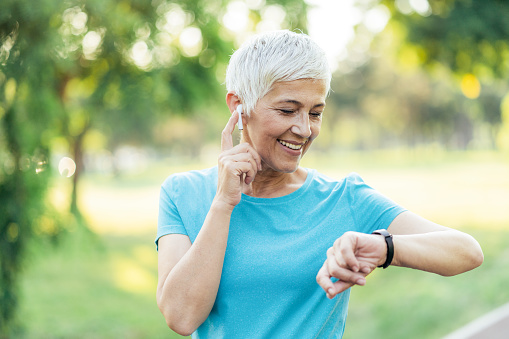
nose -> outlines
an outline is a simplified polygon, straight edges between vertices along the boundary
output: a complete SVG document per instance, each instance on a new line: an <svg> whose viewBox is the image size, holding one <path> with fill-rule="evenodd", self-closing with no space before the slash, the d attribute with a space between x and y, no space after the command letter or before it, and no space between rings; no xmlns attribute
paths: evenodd
<svg viewBox="0 0 509 339"><path fill-rule="evenodd" d="M296 115L295 120L291 128L291 132L303 138L309 138L311 135L311 126L309 118L309 114L303 113L301 114Z"/></svg>

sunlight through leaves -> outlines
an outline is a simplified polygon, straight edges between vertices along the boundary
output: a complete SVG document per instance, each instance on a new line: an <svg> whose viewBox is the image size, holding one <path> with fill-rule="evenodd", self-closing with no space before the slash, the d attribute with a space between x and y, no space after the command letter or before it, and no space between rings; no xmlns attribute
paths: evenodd
<svg viewBox="0 0 509 339"><path fill-rule="evenodd" d="M75 174L76 168L76 164L73 159L72 159L68 157L63 157L59 162L58 169L60 174L65 177L70 177Z"/></svg>

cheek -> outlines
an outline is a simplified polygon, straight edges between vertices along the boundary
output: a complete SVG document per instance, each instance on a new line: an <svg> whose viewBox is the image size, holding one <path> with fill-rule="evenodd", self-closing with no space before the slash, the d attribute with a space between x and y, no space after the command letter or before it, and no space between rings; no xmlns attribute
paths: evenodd
<svg viewBox="0 0 509 339"><path fill-rule="evenodd" d="M276 139L278 138L288 130L288 125L284 124L279 121L272 119L273 120L268 120L263 123L262 131L263 131L260 135L261 140L266 142L270 140L275 138Z"/></svg>

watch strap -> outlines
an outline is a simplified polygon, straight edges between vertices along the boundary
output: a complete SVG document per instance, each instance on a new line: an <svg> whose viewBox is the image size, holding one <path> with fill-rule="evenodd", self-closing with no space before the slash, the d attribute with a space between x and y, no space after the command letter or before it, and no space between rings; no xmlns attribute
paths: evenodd
<svg viewBox="0 0 509 339"><path fill-rule="evenodd" d="M381 265L377 267L381 267L385 269L390 265L393 259L394 253L394 249L393 238L391 234L386 230L384 229L373 231L372 234L376 234L384 236L387 248L387 254L386 261Z"/></svg>

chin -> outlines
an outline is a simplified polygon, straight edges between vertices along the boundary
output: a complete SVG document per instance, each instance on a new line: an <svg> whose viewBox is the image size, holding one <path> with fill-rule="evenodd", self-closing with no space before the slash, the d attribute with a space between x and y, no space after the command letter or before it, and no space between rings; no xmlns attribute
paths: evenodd
<svg viewBox="0 0 509 339"><path fill-rule="evenodd" d="M270 168L275 171L285 173L294 173L299 167L300 162L298 162L294 164L280 164L278 167L277 164L275 166L269 165Z"/></svg>

